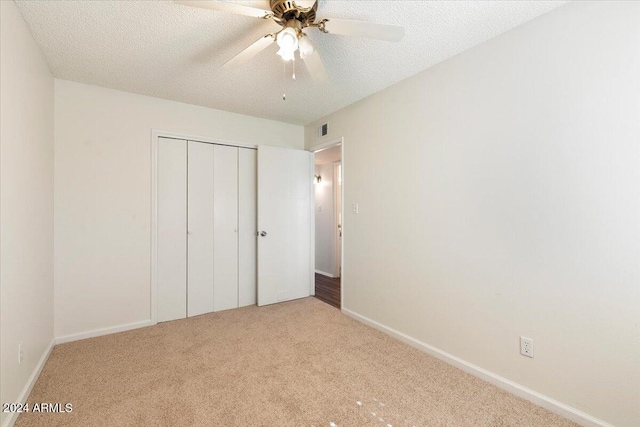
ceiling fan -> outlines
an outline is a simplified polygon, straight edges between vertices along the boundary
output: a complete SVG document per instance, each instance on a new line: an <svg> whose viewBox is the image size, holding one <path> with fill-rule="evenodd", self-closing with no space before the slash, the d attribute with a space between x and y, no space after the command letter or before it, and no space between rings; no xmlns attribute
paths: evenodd
<svg viewBox="0 0 640 427"><path fill-rule="evenodd" d="M189 6L222 11L268 20L273 20L283 28L278 32L267 34L259 39L223 65L227 68L235 68L244 64L275 41L279 47L277 54L285 61L293 60L296 50L304 61L313 79L319 82L327 79L327 74L322 61L315 47L304 32L304 28L316 28L324 33L362 37L390 41L400 41L404 35L404 28L400 26L381 24L350 20L329 18L316 21L318 2L298 0L294 1L278 0L270 0L271 11L222 1L206 0L174 0L174 3Z"/></svg>

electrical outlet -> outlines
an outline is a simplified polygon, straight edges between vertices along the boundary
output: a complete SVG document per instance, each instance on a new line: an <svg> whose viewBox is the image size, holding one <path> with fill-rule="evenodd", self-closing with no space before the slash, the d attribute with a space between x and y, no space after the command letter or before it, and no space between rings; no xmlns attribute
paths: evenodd
<svg viewBox="0 0 640 427"><path fill-rule="evenodd" d="M534 354L533 339L520 336L520 351L521 355L526 356L532 358L534 357Z"/></svg>
<svg viewBox="0 0 640 427"><path fill-rule="evenodd" d="M358 214L359 212L359 207L357 203L352 205L352 213L354 214Z"/></svg>
<svg viewBox="0 0 640 427"><path fill-rule="evenodd" d="M18 357L18 362L19 364L22 363L24 356L23 348L23 344L21 343L19 344Z"/></svg>

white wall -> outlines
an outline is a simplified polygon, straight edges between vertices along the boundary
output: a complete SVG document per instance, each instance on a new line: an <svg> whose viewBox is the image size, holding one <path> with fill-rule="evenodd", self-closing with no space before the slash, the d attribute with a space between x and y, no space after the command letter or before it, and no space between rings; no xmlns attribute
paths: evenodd
<svg viewBox="0 0 640 427"><path fill-rule="evenodd" d="M334 207L333 168L333 164L315 165L315 175L320 175L322 178L321 182L314 185L315 199L315 270L334 275L336 270L335 259Z"/></svg>
<svg viewBox="0 0 640 427"><path fill-rule="evenodd" d="M640 119L640 2L582 2L570 3L351 106L328 116L330 139L345 136L345 228L344 307L600 419L621 426L639 425L640 413ZM519 335L534 338L535 359L519 356ZM316 145L315 129L324 119L306 126L306 146ZM359 203L359 216L349 213L352 203Z"/></svg>
<svg viewBox="0 0 640 427"><path fill-rule="evenodd" d="M151 128L222 139L301 149L304 143L302 127L82 84L56 79L55 91L55 337L60 337L137 322L150 320L151 170Z"/></svg>
<svg viewBox="0 0 640 427"><path fill-rule="evenodd" d="M54 83L53 77L18 10L13 2L1 1L0 6L1 25L0 68L0 123L0 297L1 373L0 402L17 402L42 358L50 347L53 337L53 185ZM24 360L18 364L18 345L23 342ZM4 426L8 414L2 412L0 422Z"/></svg>

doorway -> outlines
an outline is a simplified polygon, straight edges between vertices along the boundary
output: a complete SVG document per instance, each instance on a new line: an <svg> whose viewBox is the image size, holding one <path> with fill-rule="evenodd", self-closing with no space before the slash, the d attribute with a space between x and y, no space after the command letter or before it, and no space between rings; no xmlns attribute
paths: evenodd
<svg viewBox="0 0 640 427"><path fill-rule="evenodd" d="M314 181L315 217L315 297L339 309L341 308L342 248L343 224L342 195L342 139L336 142L314 150Z"/></svg>

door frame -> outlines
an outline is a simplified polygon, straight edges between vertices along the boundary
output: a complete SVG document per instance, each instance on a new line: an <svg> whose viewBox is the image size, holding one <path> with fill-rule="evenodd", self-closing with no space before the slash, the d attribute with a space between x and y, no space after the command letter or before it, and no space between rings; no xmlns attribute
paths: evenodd
<svg viewBox="0 0 640 427"><path fill-rule="evenodd" d="M342 224L344 221L342 203L342 160L332 163L333 167L333 190L334 208L333 217L334 234L336 239L334 247L335 252L334 257L336 265L335 271L336 277L341 278L342 262L342 247L341 243L342 239ZM340 202L340 210L337 209L338 201ZM340 188L340 197L338 197L338 188Z"/></svg>
<svg viewBox="0 0 640 427"><path fill-rule="evenodd" d="M313 145L308 148L308 151L315 153L335 146L340 145L341 149L341 177L342 181L341 202L342 232L340 261L341 269L340 285L341 289L340 294L340 306L341 312L344 308L344 296L345 282L344 277L345 253L344 249L345 245L345 239L347 235L345 231L345 209L344 205L345 195L345 175L345 142L344 137L340 137L334 139ZM314 210L314 228L314 242L313 246L315 249L315 208ZM314 273L315 271L315 254L314 256ZM314 290L313 296L315 293L315 288Z"/></svg>
<svg viewBox="0 0 640 427"><path fill-rule="evenodd" d="M157 234L158 220L158 139L162 137L172 139L205 143L230 146L242 148L257 149L258 144L253 144L230 140L193 135L170 131L155 129L151 129L151 226L151 255L150 300L150 311L151 325L157 324L157 299L158 277L157 269L158 263L158 238Z"/></svg>

